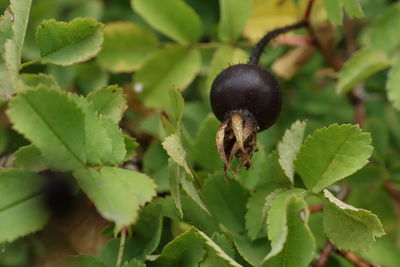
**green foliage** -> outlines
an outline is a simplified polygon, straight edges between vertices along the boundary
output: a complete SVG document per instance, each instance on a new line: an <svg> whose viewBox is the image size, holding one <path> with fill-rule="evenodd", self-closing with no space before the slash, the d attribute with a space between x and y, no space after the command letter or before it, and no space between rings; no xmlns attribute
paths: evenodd
<svg viewBox="0 0 400 267"><path fill-rule="evenodd" d="M181 44L186 45L198 41L202 32L202 24L200 18L192 8L183 1L175 0L131 0L132 6L136 12L140 14L149 24L162 33Z"/></svg>
<svg viewBox="0 0 400 267"><path fill-rule="evenodd" d="M324 230L330 240L340 249L356 251L368 251L374 242L376 237L379 237L385 234L382 225L376 215L373 214L369 211L362 209L358 209L344 203L337 199L328 191L324 189L324 194L328 201L325 206L324 213Z"/></svg>
<svg viewBox="0 0 400 267"><path fill-rule="evenodd" d="M32 1L28 0L19 1L15 0L11 0L9 8L5 12L0 21L1 36L0 39L0 52L2 56L0 59L0 96L8 98L15 92L20 89L20 85L18 83L18 74L21 61L21 57L25 36L25 34L29 18L29 14Z"/></svg>
<svg viewBox="0 0 400 267"><path fill-rule="evenodd" d="M95 56L100 51L103 41L102 24L93 19L85 18L78 18L68 23L62 22L58 22L55 20L48 20L41 23L36 34L36 37L41 54L40 62L47 63L51 63L59 65L69 65L87 60Z"/></svg>
<svg viewBox="0 0 400 267"><path fill-rule="evenodd" d="M305 122L296 121L291 127L290 129L286 131L281 142L278 145L279 158L279 162L287 177L293 182L295 170L294 167L294 162L301 147L303 141L305 128L307 123Z"/></svg>
<svg viewBox="0 0 400 267"><path fill-rule="evenodd" d="M141 92L140 97L147 106L155 108L167 108L168 90L174 87L182 90L188 86L200 69L201 61L201 56L199 50L173 45L158 51L152 57L146 61L139 71L135 73L134 80L135 84L140 87L143 92Z"/></svg>
<svg viewBox="0 0 400 267"><path fill-rule="evenodd" d="M343 16L342 8L343 9L352 17L361 17L364 15L363 11L361 7L360 0L324 0L325 10L327 11L328 17L331 22L335 24L342 24Z"/></svg>
<svg viewBox="0 0 400 267"><path fill-rule="evenodd" d="M111 85L92 92L87 97L88 101L93 103L95 110L101 115L109 117L113 122L118 123L122 118L122 116L126 108L126 101L123 95L123 89L115 85Z"/></svg>
<svg viewBox="0 0 400 267"><path fill-rule="evenodd" d="M372 152L371 141L370 135L362 132L357 126L345 125L332 125L332 126L318 130L312 135L307 138L299 153L295 164L296 168L307 188L315 192L320 192L326 187L350 175L365 165Z"/></svg>
<svg viewBox="0 0 400 267"><path fill-rule="evenodd" d="M400 76L400 58L397 58L390 70L389 72L387 81L386 86L387 94L389 99L392 103L393 107L394 107L399 110L400 108L400 93L398 89L399 88Z"/></svg>
<svg viewBox="0 0 400 267"><path fill-rule="evenodd" d="M86 163L85 136L84 114L75 102L69 96L58 91L47 89L41 85L33 90L26 91L18 95L10 101L10 106L8 114L16 129L30 140L34 146L38 148L49 166L57 170L66 171L75 170ZM48 105L42 105L44 100Z"/></svg>
<svg viewBox="0 0 400 267"><path fill-rule="evenodd" d="M49 217L47 210L43 207L41 190L44 183L44 178L34 173L23 171L16 169L2 169L0 172L0 242L12 241L20 237L39 230L45 225Z"/></svg>
<svg viewBox="0 0 400 267"><path fill-rule="evenodd" d="M95 257L90 255L80 254L82 255L70 256L66 257L51 263L47 266L54 267L58 266L61 267L72 267L70 266L79 267L83 267L87 266L96 267L103 267L107 266Z"/></svg>
<svg viewBox="0 0 400 267"><path fill-rule="evenodd" d="M167 137L163 143L162 144L168 155L178 164L183 167L187 174L193 176L192 172L187 162L187 153L184 147L183 147L181 139L179 135L175 133Z"/></svg>
<svg viewBox="0 0 400 267"><path fill-rule="evenodd" d="M210 111L209 91L216 76L229 65L246 62L256 41L268 29L289 24L302 17L308 1L243 1L153 0L110 1L22 0L11 0L9 4L0 2L4 14L0 18L0 166L0 266L29 266L43 263L49 266L120 266L127 267L160 266L311 266L328 239L339 249L349 250L374 263L389 266L398 266L397 251L398 220L392 198L399 190L400 107L399 92L399 4L388 1L329 0L315 1L310 19L317 36L326 53L313 53L307 29L281 36L271 47L267 47L260 65L291 72L293 68L298 72L285 82L281 80L283 107L281 117L273 127L257 135L257 147L249 169L241 168L236 160L225 173L215 145L215 135L220 123ZM69 203L69 199L53 200L64 195L52 187L58 176L70 176L72 207L65 213L59 203ZM338 253L330 253L327 266L349 266L348 262ZM72 250L78 255L57 259L53 256ZM344 27L320 28L328 20ZM327 66L325 59L331 55L339 66ZM351 189L345 204L341 199L346 188ZM61 214L48 211L49 200ZM92 236L109 221L101 236ZM43 233L16 240L42 229ZM81 254L97 250L95 256ZM343 65L335 74L330 71Z"/></svg>
<svg viewBox="0 0 400 267"><path fill-rule="evenodd" d="M225 42L236 41L240 35L245 24L250 14L252 1L248 0L239 1L227 0L220 0L220 21L218 31L220 40Z"/></svg>
<svg viewBox="0 0 400 267"><path fill-rule="evenodd" d="M127 226L137 221L139 208L152 199L156 194L154 182L147 176L141 173L118 168L108 167L104 167L99 170L91 169L93 168L75 170L74 175L83 191L90 197L98 210L105 218L115 222L118 229L124 226Z"/></svg>
<svg viewBox="0 0 400 267"><path fill-rule="evenodd" d="M99 64L109 71L117 73L120 72L129 72L137 70L157 48L159 44L157 38L152 34L141 27L135 24L127 22L117 22L108 24L104 28L104 41L103 48L97 58Z"/></svg>
<svg viewBox="0 0 400 267"><path fill-rule="evenodd" d="M337 90L340 93L346 93L352 88L365 79L379 71L388 67L389 65L389 60L385 54L381 51L367 48L357 52L349 61L348 60L339 75L339 80Z"/></svg>

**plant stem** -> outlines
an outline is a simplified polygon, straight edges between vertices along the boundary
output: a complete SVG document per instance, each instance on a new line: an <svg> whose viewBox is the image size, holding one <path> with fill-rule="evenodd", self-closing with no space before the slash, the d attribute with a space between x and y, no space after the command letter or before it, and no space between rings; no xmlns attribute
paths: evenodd
<svg viewBox="0 0 400 267"><path fill-rule="evenodd" d="M300 21L295 23L284 27L278 28L269 32L261 38L259 42L256 44L253 50L249 60L249 63L254 64L258 64L260 58L262 53L263 53L265 47L271 40L284 33L297 29L304 27L308 24L307 23L304 19Z"/></svg>
<svg viewBox="0 0 400 267"><path fill-rule="evenodd" d="M343 256L345 258L356 267L365 267L378 266L373 264L372 264L362 259L355 254L349 251L341 250L339 250L339 254Z"/></svg>
<svg viewBox="0 0 400 267"><path fill-rule="evenodd" d="M35 64L39 62L40 62L40 58L35 59L30 61L28 61L20 65L19 69L20 71L26 67L31 66L29 65Z"/></svg>
<svg viewBox="0 0 400 267"><path fill-rule="evenodd" d="M123 229L122 227L121 234L119 248L118 253L116 265L116 267L121 267L124 253L126 238L126 233L127 231L125 227Z"/></svg>
<svg viewBox="0 0 400 267"><path fill-rule="evenodd" d="M319 255L319 256L315 265L315 267L324 267L326 264L328 260L329 256L334 249L334 247L332 243L328 240L325 243L325 245L322 251Z"/></svg>
<svg viewBox="0 0 400 267"><path fill-rule="evenodd" d="M392 198L394 200L399 203L400 203L400 193L396 190L391 182L387 181L385 181L383 185L385 189L389 194Z"/></svg>

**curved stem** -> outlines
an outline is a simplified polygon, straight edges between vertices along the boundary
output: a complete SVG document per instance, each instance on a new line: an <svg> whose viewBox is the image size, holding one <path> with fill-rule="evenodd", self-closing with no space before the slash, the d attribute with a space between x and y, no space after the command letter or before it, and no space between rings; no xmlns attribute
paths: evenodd
<svg viewBox="0 0 400 267"><path fill-rule="evenodd" d="M40 58L35 59L30 61L28 61L20 65L19 70L21 70L28 66L33 65L31 64L35 64L39 62L40 62Z"/></svg>
<svg viewBox="0 0 400 267"><path fill-rule="evenodd" d="M254 48L251 55L249 59L249 63L256 64L258 64L260 58L262 53L263 53L265 46L273 39L282 34L290 31L293 30L307 26L307 22L306 20L302 20L300 21L295 23L284 27L278 28L269 32L261 38Z"/></svg>
<svg viewBox="0 0 400 267"><path fill-rule="evenodd" d="M118 254L117 258L116 267L121 267L122 263L122 261L124 253L126 237L126 230L124 227L121 232L120 242L119 247Z"/></svg>

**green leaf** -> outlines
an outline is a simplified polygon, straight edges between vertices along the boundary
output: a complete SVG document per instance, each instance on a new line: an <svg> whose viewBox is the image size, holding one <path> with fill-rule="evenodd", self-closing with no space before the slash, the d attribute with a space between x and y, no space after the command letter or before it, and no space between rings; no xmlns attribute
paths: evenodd
<svg viewBox="0 0 400 267"><path fill-rule="evenodd" d="M213 170L224 167L219 157L215 144L215 134L220 124L213 114L209 114L202 122L198 131L197 136L190 150L190 154L192 158L197 164L203 168Z"/></svg>
<svg viewBox="0 0 400 267"><path fill-rule="evenodd" d="M49 215L43 204L41 192L44 182L44 178L36 174L30 172L14 169L2 169L0 172L0 242L10 242L18 238L39 230L48 222Z"/></svg>
<svg viewBox="0 0 400 267"><path fill-rule="evenodd" d="M211 238L229 257L234 258L235 258L235 252L234 245L232 241L227 235L227 234L214 233L211 237Z"/></svg>
<svg viewBox="0 0 400 267"><path fill-rule="evenodd" d="M172 46L168 46L154 54L150 59L146 61L139 71L135 73L134 78L135 87L140 88L140 97L144 102L146 106L156 108L169 108L168 94L168 90L174 87L183 90L190 84L200 70L201 64L201 56L198 49L192 49L174 45Z"/></svg>
<svg viewBox="0 0 400 267"><path fill-rule="evenodd" d="M185 149L182 144L180 136L177 134L172 134L166 138L162 144L162 145L164 149L167 153L174 161L185 169L186 173L187 173L193 177L193 174L187 162L187 153Z"/></svg>
<svg viewBox="0 0 400 267"><path fill-rule="evenodd" d="M384 52L370 48L363 48L355 53L345 64L339 73L339 80L337 88L337 91L342 94L346 93L359 83L371 76L377 72L386 68L389 66L389 59Z"/></svg>
<svg viewBox="0 0 400 267"><path fill-rule="evenodd" d="M0 36L0 55L3 54L4 50L4 45L7 39L12 39L13 35L12 26L12 14L10 9L6 9L4 12L4 14L0 16L0 32L2 33Z"/></svg>
<svg viewBox="0 0 400 267"><path fill-rule="evenodd" d="M62 171L70 171L78 168L86 163L84 114L81 109L66 95L58 91L48 89L40 86L34 90L30 90L20 93L10 101L9 109L7 113L15 128L17 130L33 143L33 145L38 148L45 159L49 167Z"/></svg>
<svg viewBox="0 0 400 267"><path fill-rule="evenodd" d="M270 246L268 241L265 237L251 242L250 238L244 235L234 235L234 243L240 255L249 263L253 266L260 266L261 263L270 250Z"/></svg>
<svg viewBox="0 0 400 267"><path fill-rule="evenodd" d="M126 153L124 161L132 160L136 155L137 154L136 151L138 149L139 145L136 140L136 139L130 136L126 135L123 136L126 150Z"/></svg>
<svg viewBox="0 0 400 267"><path fill-rule="evenodd" d="M234 47L230 45L220 45L215 52L209 65L207 77L204 88L204 96L209 97L209 91L210 93L212 83L216 77L222 70L231 65L239 63L248 62L248 54L243 50Z"/></svg>
<svg viewBox="0 0 400 267"><path fill-rule="evenodd" d="M93 19L87 18L77 18L68 23L57 21L53 19L42 22L39 26L36 35L37 42L40 49L41 55L40 59L42 63L51 63L65 66L80 62L86 61L95 56L100 51L103 40L102 28L102 24Z"/></svg>
<svg viewBox="0 0 400 267"><path fill-rule="evenodd" d="M309 266L314 257L315 244L315 240L311 231L307 224L309 216L308 207L306 203L303 199L293 195L286 197L285 203L281 203L279 197L277 197L277 202L272 205L268 219L269 221L268 228L274 228L278 227L285 228L286 236L284 241L283 236L278 236L279 240L272 239L272 252L266 256L261 266L298 267L304 266L305 267ZM284 244L278 255L274 243L281 243L283 240ZM283 225L278 225L273 223L272 220L275 220L274 216L279 216L278 220L284 220ZM283 204L284 215L281 211L283 206L275 206ZM268 231L271 232L275 230L273 229Z"/></svg>
<svg viewBox="0 0 400 267"><path fill-rule="evenodd" d="M361 7L360 0L341 0L341 2L344 7L344 8L348 14L352 17L354 17L359 18L365 16Z"/></svg>
<svg viewBox="0 0 400 267"><path fill-rule="evenodd" d="M93 103L95 108L99 114L110 117L117 124L121 119L124 112L127 107L126 101L123 95L123 89L120 87L115 85L111 85L94 91L90 93L87 97L88 101Z"/></svg>
<svg viewBox="0 0 400 267"><path fill-rule="evenodd" d="M295 171L294 162L301 147L303 141L306 124L306 121L297 121L293 123L290 129L286 130L281 142L278 144L279 162L286 175L293 184L294 178Z"/></svg>
<svg viewBox="0 0 400 267"><path fill-rule="evenodd" d="M4 51L2 57L3 60L0 60L0 76L0 81L1 89L0 96L6 98L10 98L14 92L19 91L21 87L18 81L19 67L20 58L18 56L18 49L17 45L15 41L11 39L6 39L4 46Z"/></svg>
<svg viewBox="0 0 400 267"><path fill-rule="evenodd" d="M386 89L388 97L394 107L398 110L400 110L400 83L399 85L400 79L400 57L398 57L391 68L390 69L388 74L388 78L386 84Z"/></svg>
<svg viewBox="0 0 400 267"><path fill-rule="evenodd" d="M383 12L379 12L378 18L374 20L370 26L365 28L365 31L362 36L362 41L364 45L376 49L385 51L387 53L391 54L396 51L400 43L400 37L397 33L396 29L400 28L400 3L398 2L391 5L389 5Z"/></svg>
<svg viewBox="0 0 400 267"><path fill-rule="evenodd" d="M108 24L104 28L104 40L103 47L97 58L98 63L107 70L115 73L136 71L155 51L159 45L157 38L151 33L136 24L129 22L113 22Z"/></svg>
<svg viewBox="0 0 400 267"><path fill-rule="evenodd" d="M352 174L363 167L367 163L372 151L370 134L362 133L358 126L354 126L347 124L341 125L333 124L333 125L319 129L311 136L307 138L299 153L295 164L296 168L307 188L316 193L321 191L328 186Z"/></svg>
<svg viewBox="0 0 400 267"><path fill-rule="evenodd" d="M180 217L184 216L183 215L181 204L180 187L180 182L182 178L184 179L185 174L183 168L175 162L170 158L168 162L169 183L169 184L171 195L175 203L175 205L178 210L180 214Z"/></svg>
<svg viewBox="0 0 400 267"><path fill-rule="evenodd" d="M133 259L128 262L126 262L121 266L124 267L146 267L146 264L136 259Z"/></svg>
<svg viewBox="0 0 400 267"><path fill-rule="evenodd" d="M29 16L32 0L11 0L10 3L11 12L13 17L12 22L13 38L18 48L18 66L20 62L26 30L28 24Z"/></svg>
<svg viewBox="0 0 400 267"><path fill-rule="evenodd" d="M182 177L181 182L182 188L187 194L191 199L195 201L197 205L206 212L209 213L209 212L206 206L203 202L192 180L187 179L188 175L184 176L186 177Z"/></svg>
<svg viewBox="0 0 400 267"><path fill-rule="evenodd" d="M84 97L75 94L71 94L70 96L81 109L84 113L85 117L84 121L85 123L85 143L86 157L88 164L99 165L104 162L109 162L114 160L112 152L112 141L103 125L101 120L99 116L96 112L93 105L87 101Z"/></svg>
<svg viewBox="0 0 400 267"><path fill-rule="evenodd" d="M338 0L323 0L324 6L327 13L329 19L333 24L337 24L338 25L342 24L343 14L341 4L342 3Z"/></svg>
<svg viewBox="0 0 400 267"><path fill-rule="evenodd" d="M48 75L43 73L35 74L28 73L24 73L20 75L20 76L23 82L25 88L35 88L39 86L58 90L62 90L58 84L54 78L50 75Z"/></svg>
<svg viewBox="0 0 400 267"><path fill-rule="evenodd" d="M102 68L96 64L92 62L86 62L88 63L83 63L75 65L74 66L76 77L76 84L79 90L83 95L87 95L91 92L98 89L102 88L108 84L109 76L107 72Z"/></svg>
<svg viewBox="0 0 400 267"><path fill-rule="evenodd" d="M239 264L233 259L229 256L210 238L205 234L199 230L197 230L197 232L204 243L204 248L206 252L206 254L202 261L201 261L199 266L211 266L232 267L230 266L237 267L241 267L241 265Z"/></svg>
<svg viewBox="0 0 400 267"><path fill-rule="evenodd" d="M186 45L198 41L202 33L202 24L200 18L192 8L183 1L179 0L131 0L131 4L135 11L140 15L153 27L162 33L181 44Z"/></svg>
<svg viewBox="0 0 400 267"><path fill-rule="evenodd" d="M324 4L329 20L333 23L339 25L341 25L343 21L343 14L342 7L344 8L349 16L359 18L364 16L364 14L360 4L359 0L323 0Z"/></svg>
<svg viewBox="0 0 400 267"><path fill-rule="evenodd" d="M12 39L13 35L12 26L12 13L10 9L6 9L4 13L0 18L0 56L0 96L5 98L9 98L12 94L14 90L11 83L11 79L15 79L18 74L18 67L20 60L17 55L17 49L10 50L10 41L12 46L12 48L16 48L16 44Z"/></svg>
<svg viewBox="0 0 400 267"><path fill-rule="evenodd" d="M246 206L249 196L248 191L243 188L234 180L225 181L222 175L214 175L208 179L204 187L204 197L208 208L213 216L230 231L235 232L243 232L245 229L245 222Z"/></svg>
<svg viewBox="0 0 400 267"><path fill-rule="evenodd" d="M106 117L102 117L101 122L106 131L108 136L111 140L112 148L112 155L111 160L108 160L109 163L118 165L122 164L125 159L127 152L125 145L125 139L121 129L119 127L111 118Z"/></svg>
<svg viewBox="0 0 400 267"><path fill-rule="evenodd" d="M178 266L193 267L197 267L202 258L204 257L205 251L203 248L203 241L200 237L195 228L192 229L184 233L176 238L165 246L162 251L160 256L153 262L148 262L148 266L153 267L169 267Z"/></svg>
<svg viewBox="0 0 400 267"><path fill-rule="evenodd" d="M180 91L176 88L171 88L169 91L169 98L171 103L170 108L176 125L181 122L183 116L184 106L184 100Z"/></svg>
<svg viewBox="0 0 400 267"><path fill-rule="evenodd" d="M54 262L52 262L46 265L46 266L53 267L106 267L106 265L99 260L99 259L94 256L90 255L80 254L81 255L68 256Z"/></svg>
<svg viewBox="0 0 400 267"><path fill-rule="evenodd" d="M375 118L373 117L366 120L364 130L371 133L372 139L372 144L374 148L373 155L374 158L382 162L385 161L388 154L390 145L389 140L389 133L388 126L385 121L380 118Z"/></svg>
<svg viewBox="0 0 400 267"><path fill-rule="evenodd" d="M29 171L38 172L44 170L48 168L45 162L45 160L42 156L40 152L36 147L32 145L28 145L20 148L16 151L14 155L15 157L14 164L17 166Z"/></svg>
<svg viewBox="0 0 400 267"><path fill-rule="evenodd" d="M274 188L261 188L254 193L249 199L246 205L247 211L245 218L246 220L246 227L248 234L253 242L259 236L261 231L265 228L267 220L267 213L270 207L272 201L278 194L282 193L282 189L278 189L273 191ZM264 234L263 232L260 234Z"/></svg>
<svg viewBox="0 0 400 267"><path fill-rule="evenodd" d="M169 186L168 179L166 179L166 174L168 171L167 164L168 166L168 156L167 154L159 142L152 142L149 146L145 152L143 158L143 172L147 174L153 178L157 184L157 189L160 193L169 190Z"/></svg>
<svg viewBox="0 0 400 267"><path fill-rule="evenodd" d="M245 24L247 20L250 15L252 5L252 1L248 0L237 1L233 0L220 0L220 21L218 31L219 37L221 41L228 42L234 42L239 38Z"/></svg>
<svg viewBox="0 0 400 267"><path fill-rule="evenodd" d="M138 217L139 208L152 199L156 194L154 182L147 175L137 172L124 169L109 167L103 167L98 171L92 168L84 169L79 169L73 173L83 191L87 194L103 217L116 223L118 228L132 224L136 222Z"/></svg>
<svg viewBox="0 0 400 267"><path fill-rule="evenodd" d="M356 208L345 203L334 197L328 190L324 190L324 194L327 199L325 202L323 214L324 214L324 231L333 244L340 249L364 252L369 250L373 244L376 237L380 237L385 234L382 225L379 220L378 217L367 210Z"/></svg>
<svg viewBox="0 0 400 267"><path fill-rule="evenodd" d="M141 259L144 260L146 256L152 253L157 247L160 241L163 223L162 210L160 205L152 202L143 208L139 215L138 221L132 227L132 235L126 239L123 261L127 261L133 258ZM120 240L120 238L114 238L107 242L100 250L99 257L107 266L115 266L117 260Z"/></svg>
<svg viewBox="0 0 400 267"><path fill-rule="evenodd" d="M287 240L288 234L288 209L289 203L294 199L297 203L298 196L304 194L304 189L293 189L281 193L277 195L275 194L268 199L269 205L267 206L268 210L267 209L268 215L267 219L268 231L268 237L271 242L271 250L269 254L265 257L264 261L265 261L279 254L283 250ZM304 212L308 212L308 208L306 208Z"/></svg>

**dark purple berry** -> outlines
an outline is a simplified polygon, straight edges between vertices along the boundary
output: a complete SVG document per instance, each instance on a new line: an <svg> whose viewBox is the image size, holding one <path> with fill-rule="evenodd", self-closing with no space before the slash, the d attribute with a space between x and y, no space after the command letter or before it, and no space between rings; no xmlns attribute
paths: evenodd
<svg viewBox="0 0 400 267"><path fill-rule="evenodd" d="M252 115L257 122L259 131L265 130L275 123L281 110L282 103L281 98L281 94L278 82L272 74L266 70L255 64L238 64L229 67L220 73L213 82L210 95L211 106L217 118L222 122L228 119L232 111L246 110Z"/></svg>

